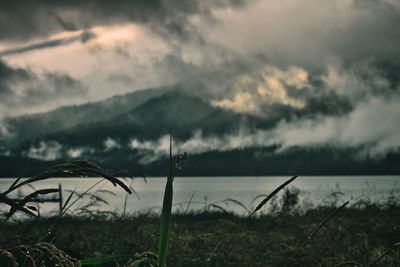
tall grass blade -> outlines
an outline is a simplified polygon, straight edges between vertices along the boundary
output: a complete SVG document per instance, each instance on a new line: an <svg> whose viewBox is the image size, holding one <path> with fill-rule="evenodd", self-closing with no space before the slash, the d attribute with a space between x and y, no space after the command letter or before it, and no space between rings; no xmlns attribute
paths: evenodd
<svg viewBox="0 0 400 267"><path fill-rule="evenodd" d="M79 194L74 190L75 195L76 194L78 194L78 198L73 201L69 206L63 205L66 206L63 210L63 211L62 215L63 214L68 210L76 203L82 198L91 190L96 186L105 180L103 179L101 179L90 187L84 192L81 194Z"/></svg>
<svg viewBox="0 0 400 267"><path fill-rule="evenodd" d="M241 207L246 211L249 209L241 202L235 199L229 198L224 201L229 202L230 202Z"/></svg>
<svg viewBox="0 0 400 267"><path fill-rule="evenodd" d="M11 191L10 192L14 190L14 188L19 181L20 181L21 177L18 177L18 178L14 180L14 181L10 186L7 191Z"/></svg>
<svg viewBox="0 0 400 267"><path fill-rule="evenodd" d="M29 215L36 217L36 215L27 209L23 207L22 207L15 201L10 199L2 194L0 194L0 203L3 203L8 205L12 208L23 212ZM4 220L3 223L5 222Z"/></svg>
<svg viewBox="0 0 400 267"><path fill-rule="evenodd" d="M126 193L124 201L123 213L122 217L124 221L126 219L126 215L127 205L129 195L130 194ZM132 180L129 186L129 189L130 187L132 191L136 194L136 193L132 188L133 180Z"/></svg>
<svg viewBox="0 0 400 267"><path fill-rule="evenodd" d="M52 188L48 189L42 189L36 190L36 191L31 193L26 196L21 200L17 203L20 205L24 205L29 202L36 199L34 198L38 197L36 196L42 195L54 193L58 193L59 191L59 189L57 188Z"/></svg>
<svg viewBox="0 0 400 267"><path fill-rule="evenodd" d="M115 197L117 196L117 194L109 190L105 189L100 189L95 192L97 193L101 193L108 194ZM132 189L131 185L129 186L132 191L133 191L133 187Z"/></svg>
<svg viewBox="0 0 400 267"><path fill-rule="evenodd" d="M330 219L347 205L349 204L349 201L346 201L346 202L331 212L318 226L309 236L308 239L311 240L318 231L327 223Z"/></svg>
<svg viewBox="0 0 400 267"><path fill-rule="evenodd" d="M395 248L395 247L400 246L400 242L396 242L398 243L395 243L381 255L368 265L368 266L372 266L379 262L379 261Z"/></svg>
<svg viewBox="0 0 400 267"><path fill-rule="evenodd" d="M76 187L74 190L73 189L63 205L60 213L60 217L63 214L65 209L71 200L76 191Z"/></svg>
<svg viewBox="0 0 400 267"><path fill-rule="evenodd" d="M24 199L14 203L11 207L9 212L7 216L3 222L3 224L8 221L8 220L13 214L19 210L29 214L30 215L37 216L24 207L27 203L33 201L37 202L36 197L39 195L41 195L53 193L57 193L60 189L40 189L24 197ZM0 203L2 199L3 198L0 198Z"/></svg>
<svg viewBox="0 0 400 267"><path fill-rule="evenodd" d="M58 186L59 192L59 214L61 217L63 205L63 199L62 186L60 182L59 184L59 188Z"/></svg>
<svg viewBox="0 0 400 267"><path fill-rule="evenodd" d="M195 192L194 190L191 196L187 206L185 210L185 213L184 214L186 215L193 200L193 199Z"/></svg>
<svg viewBox="0 0 400 267"><path fill-rule="evenodd" d="M15 185L4 193L5 194L7 194L14 190L19 188L25 185L39 181L55 177L64 177L69 176L66 174L71 174L69 175L73 176L73 173L68 172L59 170L56 171L51 169L44 172L38 174L20 183Z"/></svg>
<svg viewBox="0 0 400 267"><path fill-rule="evenodd" d="M169 165L167 181L165 189L162 209L161 216L159 236L158 252L158 256L157 261L159 267L164 267L166 262L168 242L170 222L171 218L171 212L173 196L173 169L172 146L172 138L170 133Z"/></svg>
<svg viewBox="0 0 400 267"><path fill-rule="evenodd" d="M251 216L253 215L259 210L273 197L281 190L290 183L295 180L298 176L293 176L293 177L286 181L282 184L279 186L264 199L263 199L255 209L250 215Z"/></svg>
<svg viewBox="0 0 400 267"><path fill-rule="evenodd" d="M87 161L76 161L74 162L57 165L24 181L18 184L16 184L11 188L7 190L4 194L7 194L12 191L24 185L43 180L56 177L86 177L93 176L102 177L115 185L118 185L123 188L126 192L131 193L131 191L124 183L114 176L108 173L103 169L92 163Z"/></svg>
<svg viewBox="0 0 400 267"><path fill-rule="evenodd" d="M217 204L213 203L209 205L208 204L208 208L214 208L219 210L224 213L227 213L227 210L221 206Z"/></svg>
<svg viewBox="0 0 400 267"><path fill-rule="evenodd" d="M86 171L104 178L114 184L115 186L118 185L124 189L124 190L130 194L132 193L128 186L127 186L121 181L117 178L105 172L99 170L87 168L80 168L80 170Z"/></svg>

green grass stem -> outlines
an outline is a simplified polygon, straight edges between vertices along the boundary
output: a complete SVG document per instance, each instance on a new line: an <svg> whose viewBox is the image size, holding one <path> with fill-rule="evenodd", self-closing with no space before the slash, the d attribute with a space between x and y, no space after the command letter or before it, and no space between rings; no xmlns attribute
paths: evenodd
<svg viewBox="0 0 400 267"><path fill-rule="evenodd" d="M171 212L173 196L173 170L172 147L172 139L170 134L170 142L169 161L168 174L167 181L165 189L162 210L161 215L159 236L158 251L158 258L157 262L159 267L164 267L166 263L167 251L168 247L169 227L170 229Z"/></svg>

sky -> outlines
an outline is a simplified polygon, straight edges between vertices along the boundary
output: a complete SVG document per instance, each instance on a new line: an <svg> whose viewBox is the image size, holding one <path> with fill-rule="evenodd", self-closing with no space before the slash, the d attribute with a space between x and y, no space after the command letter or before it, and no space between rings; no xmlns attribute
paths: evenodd
<svg viewBox="0 0 400 267"><path fill-rule="evenodd" d="M59 106L84 103L140 89L180 84L192 92L201 91L212 105L234 112L250 114L261 117L279 119L279 126L267 132L256 132L257 136L273 136L284 146L324 143L355 145L368 145L371 151L377 154L400 148L400 101L400 10L400 1L396 0L247 0L191 1L163 0L65 1L4 0L0 2L0 118L51 110ZM285 121L286 113L300 114L297 121Z"/></svg>

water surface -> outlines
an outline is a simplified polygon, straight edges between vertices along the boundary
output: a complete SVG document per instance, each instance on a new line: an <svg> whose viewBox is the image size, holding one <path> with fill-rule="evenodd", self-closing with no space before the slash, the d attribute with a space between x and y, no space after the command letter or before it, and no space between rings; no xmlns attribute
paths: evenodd
<svg viewBox="0 0 400 267"><path fill-rule="evenodd" d="M246 214L245 208L230 201L222 201L228 199L233 199L242 203L250 209L255 207L260 200L252 201L256 196L269 193L290 177L273 176L261 177L176 177L174 183L174 210L183 212L192 210L196 211L208 208L214 209L218 206L239 214ZM369 201L377 203L385 203L390 198L397 200L400 190L400 176L304 176L298 178L290 184L289 189L296 188L300 190L300 204L304 207L310 207L320 205L336 205L348 200L353 204L362 201ZM100 206L90 206L91 210L109 211L123 213L125 201L127 198L125 212L130 213L151 211L158 212L162 203L164 187L166 178L147 178L147 182L142 179L135 179L132 185L136 193L127 197L122 188L113 186L109 181L103 181L91 191L104 199L110 204L96 203ZM36 189L43 188L57 188L59 183L62 184L64 199L69 195L68 190L75 190L81 193L85 191L101 179L95 178L57 178L34 183ZM58 212L58 203L47 203L40 206L41 213ZM94 201L86 197L74 205L70 210L75 212ZM11 195L16 198L33 191L28 185ZM0 179L0 191L5 191L14 179ZM107 193L106 190L116 194ZM131 180L125 183L130 184Z"/></svg>

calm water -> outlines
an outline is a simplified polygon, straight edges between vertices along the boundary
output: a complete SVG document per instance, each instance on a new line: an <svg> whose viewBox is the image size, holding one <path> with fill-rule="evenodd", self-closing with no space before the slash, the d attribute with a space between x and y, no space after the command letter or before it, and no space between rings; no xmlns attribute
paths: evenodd
<svg viewBox="0 0 400 267"><path fill-rule="evenodd" d="M189 210L200 210L214 203L226 209L241 214L245 214L245 210L232 202L222 202L226 199L235 199L250 208L256 206L261 199L251 202L257 195L270 193L275 188L290 177L202 177L176 178L174 182L174 211L185 211L191 198ZM306 176L297 178L289 187L301 190L300 203L306 207L318 205L330 205L335 202L339 204L349 199L353 204L361 200L366 200L383 204L389 197L393 197L399 202L400 182L400 176ZM165 182L165 178L147 178L147 183L142 179L135 179L132 185L137 193L128 196L126 209L128 213L152 211L159 212L162 201ZM120 187L115 187L107 181L103 181L91 191L106 200L110 205L102 204L97 207L93 205L90 209L94 210L123 212L126 194ZM63 178L61 179L53 179L41 182L35 184L35 188L57 188L61 182L64 192L64 199L68 194L67 190L76 189L77 192L83 192L100 180L93 178L87 179ZM58 204L47 203L41 204L40 209L42 213L57 212ZM86 197L76 203L71 210L75 212L92 201ZM12 183L13 179L0 179L0 191L4 191ZM12 196L16 197L32 192L32 188L27 186ZM114 195L104 191L112 191Z"/></svg>

